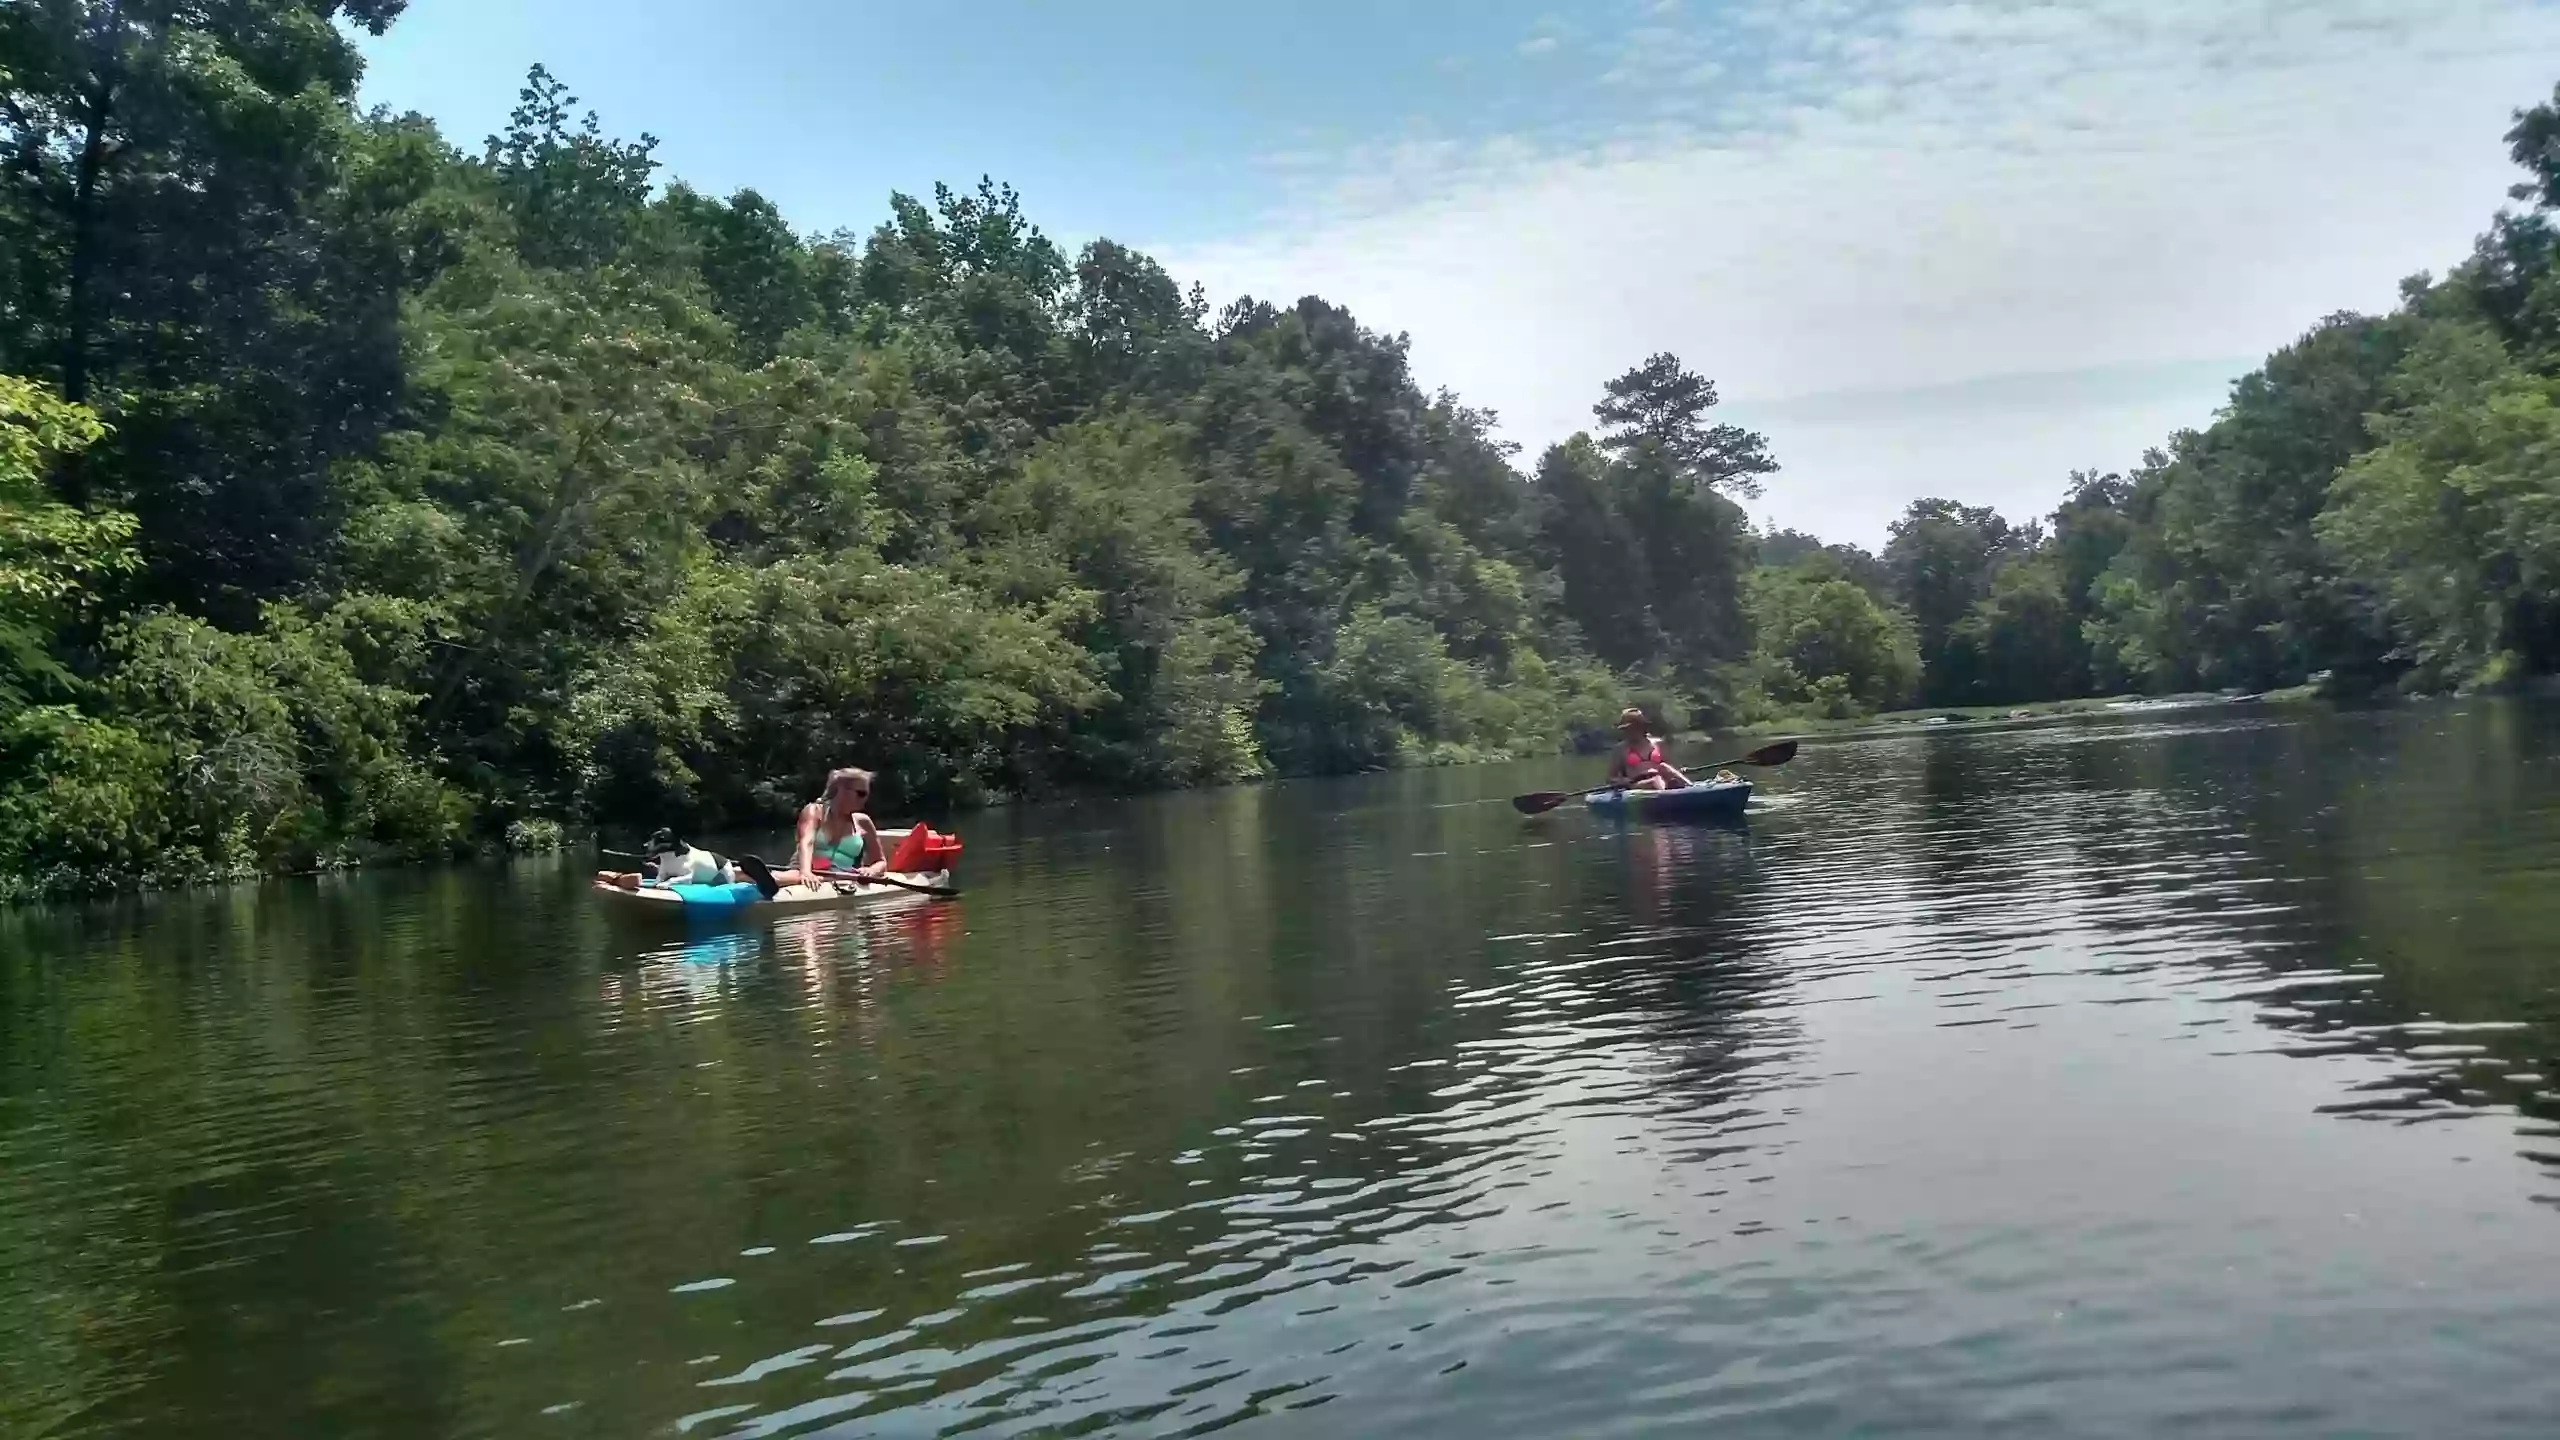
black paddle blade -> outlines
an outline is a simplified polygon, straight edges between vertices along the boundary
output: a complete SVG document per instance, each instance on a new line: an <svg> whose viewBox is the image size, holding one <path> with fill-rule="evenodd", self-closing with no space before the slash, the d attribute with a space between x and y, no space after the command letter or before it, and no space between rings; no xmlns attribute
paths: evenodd
<svg viewBox="0 0 2560 1440"><path fill-rule="evenodd" d="M1742 760L1743 764L1759 767L1772 767L1786 764L1797 756L1800 742L1791 739L1773 744L1753 752Z"/></svg>
<svg viewBox="0 0 2560 1440"><path fill-rule="evenodd" d="M768 863L755 855L740 855L736 861L737 868L746 873L763 898L769 900L775 897L781 887L772 872Z"/></svg>
<svg viewBox="0 0 2560 1440"><path fill-rule="evenodd" d="M1512 803L1517 811L1525 815L1536 815L1546 813L1562 805L1574 797L1568 792L1539 792L1514 797Z"/></svg>

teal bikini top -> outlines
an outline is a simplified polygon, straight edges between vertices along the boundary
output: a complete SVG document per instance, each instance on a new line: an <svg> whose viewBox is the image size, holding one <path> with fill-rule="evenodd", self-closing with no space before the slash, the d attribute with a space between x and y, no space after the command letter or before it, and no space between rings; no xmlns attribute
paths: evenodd
<svg viewBox="0 0 2560 1440"><path fill-rule="evenodd" d="M813 838L813 857L816 862L829 869L853 869L863 865L868 842L864 832L857 824L834 842L823 840L823 835Z"/></svg>

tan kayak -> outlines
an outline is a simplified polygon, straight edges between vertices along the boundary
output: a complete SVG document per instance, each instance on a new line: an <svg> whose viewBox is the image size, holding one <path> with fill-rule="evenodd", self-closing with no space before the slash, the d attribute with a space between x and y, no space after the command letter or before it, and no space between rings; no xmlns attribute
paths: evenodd
<svg viewBox="0 0 2560 1440"><path fill-rule="evenodd" d="M899 902L927 903L938 895L957 894L949 873L890 875L899 884L855 882L787 886L767 900L753 884L653 886L630 890L599 882L592 888L609 906L624 912L691 918L776 918L786 915L895 904Z"/></svg>
<svg viewBox="0 0 2560 1440"><path fill-rule="evenodd" d="M958 893L950 869L927 872L892 872L879 882L850 880L787 886L768 899L752 883L650 885L634 890L598 881L591 889L608 907L620 913L701 919L765 919L794 914L919 903ZM894 852L907 830L882 830L882 842Z"/></svg>

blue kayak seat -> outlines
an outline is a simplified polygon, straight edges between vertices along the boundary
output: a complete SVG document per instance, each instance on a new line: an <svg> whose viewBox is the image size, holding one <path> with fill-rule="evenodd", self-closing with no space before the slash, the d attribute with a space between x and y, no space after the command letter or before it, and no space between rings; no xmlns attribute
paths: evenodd
<svg viewBox="0 0 2560 1440"><path fill-rule="evenodd" d="M731 908L762 902L763 897L758 888L750 883L738 883L706 885L687 883L664 886L688 907Z"/></svg>

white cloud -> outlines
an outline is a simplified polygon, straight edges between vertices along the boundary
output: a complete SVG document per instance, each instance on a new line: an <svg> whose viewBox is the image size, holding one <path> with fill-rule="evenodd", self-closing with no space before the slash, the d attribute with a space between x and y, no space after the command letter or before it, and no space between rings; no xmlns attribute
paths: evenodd
<svg viewBox="0 0 2560 1440"><path fill-rule="evenodd" d="M1557 50L1561 43L1558 37L1551 35L1540 35L1524 41L1518 46L1519 53L1528 57L1535 58L1550 54Z"/></svg>
<svg viewBox="0 0 2560 1440"><path fill-rule="evenodd" d="M2123 470L2179 428L2199 423L2220 403L2231 382L2258 362L2251 355L2227 360L1998 377L1948 385L1843 392L1784 400L1728 402L1728 418L1769 435L1788 468L1768 498L1753 507L1761 520L1875 548L1883 545L1891 519L1909 499L1930 495L1992 506L2016 520L2044 515L2057 504L2072 469Z"/></svg>
<svg viewBox="0 0 2560 1440"><path fill-rule="evenodd" d="M1603 379L1664 348L1718 379L1737 415L1758 416L1785 465L1765 508L1778 521L1869 540L1909 497L1949 492L2028 513L2051 506L2070 467L2128 465L2176 424L2202 423L2221 390L2193 370L2262 355L2335 309L2387 307L2401 275L2458 261L2512 178L2500 138L2512 108L2545 97L2560 74L2560 14L2532 0L1974 0L1760 0L1706 20L1662 6L1600 46L1586 101L1607 123L1470 140L1414 139L1341 153L1287 215L1236 242L1163 257L1219 296L1325 294L1383 329L1411 331L1419 376L1502 411L1510 434L1535 448L1583 426ZM2185 377L2024 411L1960 384L2001 376L2186 366ZM1953 385L1923 417L1888 422L1867 413L1861 394Z"/></svg>

